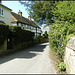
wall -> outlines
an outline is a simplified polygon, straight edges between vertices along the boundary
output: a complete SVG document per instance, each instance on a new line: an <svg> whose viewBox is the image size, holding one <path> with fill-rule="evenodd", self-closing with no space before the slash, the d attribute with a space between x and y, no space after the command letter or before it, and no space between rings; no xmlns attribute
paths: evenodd
<svg viewBox="0 0 75 75"><path fill-rule="evenodd" d="M3 16L0 16L0 20L5 22L6 24L11 25L11 18L10 20L11 14L11 10L8 9L0 5L0 6L3 10Z"/></svg>
<svg viewBox="0 0 75 75"><path fill-rule="evenodd" d="M66 46L65 51L64 61L66 65L66 69L67 73L71 74L75 74L75 37L71 37Z"/></svg>

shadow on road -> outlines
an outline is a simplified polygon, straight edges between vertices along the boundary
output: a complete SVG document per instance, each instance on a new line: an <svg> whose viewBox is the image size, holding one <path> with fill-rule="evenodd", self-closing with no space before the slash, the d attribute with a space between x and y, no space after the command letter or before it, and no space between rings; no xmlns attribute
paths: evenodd
<svg viewBox="0 0 75 75"><path fill-rule="evenodd" d="M16 58L20 58L21 60L21 58L30 59L34 57L40 53L37 52L43 52L45 47L50 44L48 43L42 43L44 44L40 44L34 45L31 47L20 52L14 54L0 59L0 64L2 64L6 62L10 61Z"/></svg>

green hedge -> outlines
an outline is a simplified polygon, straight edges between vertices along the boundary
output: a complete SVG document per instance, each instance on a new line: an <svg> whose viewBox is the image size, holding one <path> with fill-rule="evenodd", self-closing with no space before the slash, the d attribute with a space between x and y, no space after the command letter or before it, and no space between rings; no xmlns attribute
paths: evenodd
<svg viewBox="0 0 75 75"><path fill-rule="evenodd" d="M71 24L68 22L63 22L59 21L61 22L57 21L59 22L53 24L53 25L50 26L49 35L49 44L51 49L56 51L57 52L57 56L62 59L63 59L64 51L64 49L67 43L70 38L70 37L75 36L75 24Z"/></svg>
<svg viewBox="0 0 75 75"><path fill-rule="evenodd" d="M8 36L9 34L9 26L4 24L1 24L0 22L0 45L2 45Z"/></svg>
<svg viewBox="0 0 75 75"><path fill-rule="evenodd" d="M9 26L9 28L11 32L12 35L11 35L14 39L14 43L18 43L25 42L33 40L34 32L33 32L26 30L20 28L22 27L14 26Z"/></svg>
<svg viewBox="0 0 75 75"><path fill-rule="evenodd" d="M37 38L32 39L34 40L33 43L35 44L48 42L49 41L47 37L46 39L44 36L40 36Z"/></svg>
<svg viewBox="0 0 75 75"><path fill-rule="evenodd" d="M4 24L0 24L0 45L2 45L6 39L11 38L12 38L12 43L13 45L24 42L33 41L34 32L33 32L26 30L20 28L22 27L14 26L9 26Z"/></svg>

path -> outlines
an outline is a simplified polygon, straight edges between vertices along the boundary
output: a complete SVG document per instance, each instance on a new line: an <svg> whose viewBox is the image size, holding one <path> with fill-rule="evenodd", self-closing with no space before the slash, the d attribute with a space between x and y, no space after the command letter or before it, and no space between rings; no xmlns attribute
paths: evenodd
<svg viewBox="0 0 75 75"><path fill-rule="evenodd" d="M33 47L26 49L23 51L17 53L10 56L8 56L4 58L0 59L0 74L56 74L51 62L49 56L48 58L49 53L48 55L49 51L49 43L44 43L42 44L34 45Z"/></svg>

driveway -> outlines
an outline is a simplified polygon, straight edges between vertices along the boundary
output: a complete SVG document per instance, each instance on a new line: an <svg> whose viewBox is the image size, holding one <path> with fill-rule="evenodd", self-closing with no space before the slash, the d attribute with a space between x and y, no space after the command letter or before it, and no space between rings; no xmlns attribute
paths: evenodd
<svg viewBox="0 0 75 75"><path fill-rule="evenodd" d="M51 62L51 60L48 55L49 55L49 43L44 43L35 45L34 46L24 50L20 52L14 54L10 56L5 57L0 59L0 74L56 74L56 73Z"/></svg>

